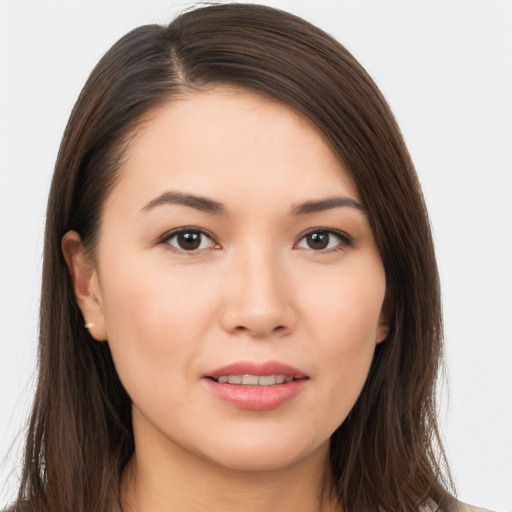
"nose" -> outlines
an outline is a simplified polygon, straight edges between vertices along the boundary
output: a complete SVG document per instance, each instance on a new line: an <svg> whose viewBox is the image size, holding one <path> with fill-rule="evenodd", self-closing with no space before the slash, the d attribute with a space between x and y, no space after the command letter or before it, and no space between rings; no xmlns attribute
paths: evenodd
<svg viewBox="0 0 512 512"><path fill-rule="evenodd" d="M293 285L283 262L270 252L259 251L248 255L241 255L230 265L225 282L226 288L226 298L225 305L222 315L222 325L225 330L233 334L244 334L253 338L268 338L274 336L283 336L293 331L297 318L293 305Z"/></svg>

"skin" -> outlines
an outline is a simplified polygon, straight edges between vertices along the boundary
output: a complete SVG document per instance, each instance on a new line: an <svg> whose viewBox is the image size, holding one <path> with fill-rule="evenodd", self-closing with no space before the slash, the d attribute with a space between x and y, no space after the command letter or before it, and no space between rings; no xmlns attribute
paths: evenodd
<svg viewBox="0 0 512 512"><path fill-rule="evenodd" d="M298 215L292 211L302 203L340 196L360 203L358 192L343 163L336 157L320 132L309 122L284 105L240 89L219 87L203 92L190 92L148 115L132 141L119 180L106 202L94 259L88 259L77 234L71 231L63 238L63 250L73 279L77 301L96 341L108 340L119 375L132 400L136 451L123 476L121 498L124 511L295 511L336 510L336 504L321 499L322 485L330 482L327 462L329 438L350 412L366 380L376 344L387 338L388 324L382 312L386 289L385 274L365 212L351 204ZM298 368L309 377L302 391L285 405L269 411L247 411L228 404L212 394L202 377L211 370L242 360L257 361L277 360ZM155 200L170 191L208 198L222 205L225 213L204 212L192 206ZM184 226L207 232L197 250L185 251L171 231ZM327 248L320 248L304 235L312 230L329 241ZM326 235L326 230L338 230L342 235Z"/></svg>

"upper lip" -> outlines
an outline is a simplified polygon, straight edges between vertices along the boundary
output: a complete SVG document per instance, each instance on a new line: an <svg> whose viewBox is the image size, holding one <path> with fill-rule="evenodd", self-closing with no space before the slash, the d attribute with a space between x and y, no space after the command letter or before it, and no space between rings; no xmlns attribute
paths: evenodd
<svg viewBox="0 0 512 512"><path fill-rule="evenodd" d="M266 361L262 362L250 361L240 361L219 368L205 374L205 377L217 379L222 376L237 375L253 375L260 376L279 375L290 376L295 379L299 379L309 377L303 372L287 364L277 361Z"/></svg>

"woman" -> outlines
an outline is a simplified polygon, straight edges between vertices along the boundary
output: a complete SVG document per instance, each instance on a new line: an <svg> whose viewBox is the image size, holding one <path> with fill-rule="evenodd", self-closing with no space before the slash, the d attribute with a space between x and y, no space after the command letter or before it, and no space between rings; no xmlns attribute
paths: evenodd
<svg viewBox="0 0 512 512"><path fill-rule="evenodd" d="M329 36L299 18L264 6L227 4L189 11L167 26L141 26L117 42L94 69L72 113L58 156L48 208L42 294L39 382L27 440L23 478L16 510L58 511L153 510L285 510L360 511L463 510L452 498L435 416L435 381L441 353L441 317L438 278L428 219L415 173L397 125L382 95L355 59Z"/></svg>

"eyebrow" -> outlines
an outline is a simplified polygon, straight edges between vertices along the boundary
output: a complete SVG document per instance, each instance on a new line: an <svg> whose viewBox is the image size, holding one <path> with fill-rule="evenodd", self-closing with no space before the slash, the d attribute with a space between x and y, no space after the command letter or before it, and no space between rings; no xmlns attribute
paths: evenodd
<svg viewBox="0 0 512 512"><path fill-rule="evenodd" d="M208 213L227 215L227 211L224 205L216 201L200 196L174 191L167 191L151 201L141 211L147 211L166 204L174 204L187 206ZM295 216L300 216L319 212L340 207L349 207L365 212L363 205L354 199L343 196L336 196L318 200L308 201L300 204L292 208L291 214Z"/></svg>
<svg viewBox="0 0 512 512"><path fill-rule="evenodd" d="M204 212L219 214L226 214L226 209L222 204L216 201L203 197L190 194L186 194L175 191L168 191L149 202L141 211L147 211L164 204L174 204L188 206Z"/></svg>
<svg viewBox="0 0 512 512"><path fill-rule="evenodd" d="M336 196L314 201L308 201L296 206L292 209L292 214L298 216L310 214L319 212L339 207L348 207L356 209L365 213L365 209L363 205L354 199L342 196Z"/></svg>

